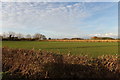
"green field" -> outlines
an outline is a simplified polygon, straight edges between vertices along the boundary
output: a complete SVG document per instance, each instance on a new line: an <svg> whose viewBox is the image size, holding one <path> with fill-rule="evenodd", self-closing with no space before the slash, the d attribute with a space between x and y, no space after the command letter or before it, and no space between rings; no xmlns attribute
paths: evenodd
<svg viewBox="0 0 120 80"><path fill-rule="evenodd" d="M118 43L116 42L56 42L40 41L4 41L3 40L2 45L4 48L5 46L11 48L20 48L29 49L33 49L33 48L37 50L39 49L42 50L50 51L56 53L66 54L69 53L75 55L85 55L87 54L89 56L95 57L97 56L109 54L118 54Z"/></svg>

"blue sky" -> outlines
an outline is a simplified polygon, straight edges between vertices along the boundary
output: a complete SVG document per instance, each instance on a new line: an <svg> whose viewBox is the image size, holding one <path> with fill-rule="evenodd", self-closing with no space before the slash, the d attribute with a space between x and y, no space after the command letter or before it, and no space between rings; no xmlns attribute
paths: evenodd
<svg viewBox="0 0 120 80"><path fill-rule="evenodd" d="M60 38L69 37L67 38L76 37L82 37L84 38L94 36L117 37L118 31L118 3L116 2L3 2L2 5L2 32L7 32L11 31L25 34L29 34L40 33L52 38Z"/></svg>

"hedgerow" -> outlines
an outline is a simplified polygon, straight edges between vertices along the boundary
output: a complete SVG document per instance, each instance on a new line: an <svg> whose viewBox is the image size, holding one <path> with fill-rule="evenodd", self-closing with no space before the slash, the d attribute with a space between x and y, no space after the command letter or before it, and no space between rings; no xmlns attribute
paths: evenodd
<svg viewBox="0 0 120 80"><path fill-rule="evenodd" d="M55 53L44 51L39 50L37 51L33 49L32 50L20 49L13 49L5 47L3 47L2 50L2 69L5 74L3 76L3 80L10 79L27 79L29 80L47 78L113 78L120 79L120 60L119 55L108 55L100 56L96 58L91 58L87 56L78 56L67 54L63 55Z"/></svg>

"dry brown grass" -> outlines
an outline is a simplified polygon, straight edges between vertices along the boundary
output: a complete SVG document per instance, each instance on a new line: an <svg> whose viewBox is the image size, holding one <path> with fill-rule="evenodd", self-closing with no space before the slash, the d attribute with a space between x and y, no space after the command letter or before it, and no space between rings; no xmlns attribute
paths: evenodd
<svg viewBox="0 0 120 80"><path fill-rule="evenodd" d="M45 78L115 78L120 79L120 60L118 55L111 56L109 55L105 56L101 56L97 58L92 58L85 56L81 56L65 55L55 54L50 52L42 51L29 50L21 49L13 49L5 48L6 47L2 48L2 56L3 72L7 72L5 73L7 74L3 75L3 80L9 79L13 79L14 78L15 80L20 78L21 79L27 79L29 80Z"/></svg>
<svg viewBox="0 0 120 80"><path fill-rule="evenodd" d="M58 41L71 42L120 42L120 40L64 40L60 39L62 40L46 40L49 41Z"/></svg>

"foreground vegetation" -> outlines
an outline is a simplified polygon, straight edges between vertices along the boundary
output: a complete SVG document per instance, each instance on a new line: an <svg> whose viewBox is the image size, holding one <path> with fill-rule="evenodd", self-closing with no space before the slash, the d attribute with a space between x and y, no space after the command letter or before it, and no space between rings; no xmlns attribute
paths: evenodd
<svg viewBox="0 0 120 80"><path fill-rule="evenodd" d="M43 50L55 53L67 54L69 53L73 55L86 55L90 56L95 57L103 55L107 55L108 54L113 55L118 54L118 42L64 42L60 41L62 42L58 41L59 42L55 41L2 41L2 45L3 47L6 46L12 48L17 48L28 49L32 49L34 48L36 50Z"/></svg>
<svg viewBox="0 0 120 80"><path fill-rule="evenodd" d="M119 55L113 55L115 56L110 55L104 56L100 56L95 58L91 58L86 56L75 56L68 54L66 55L56 54L49 52L37 50L38 51L33 50L17 49L4 48L6 47L2 48L3 55L2 56L3 61L2 64L3 64L2 68L4 73L3 76L3 80L10 79L8 80L16 79L14 80L20 79L18 80L23 79L34 80L44 78L113 78L117 80L119 80L120 78L120 60Z"/></svg>

